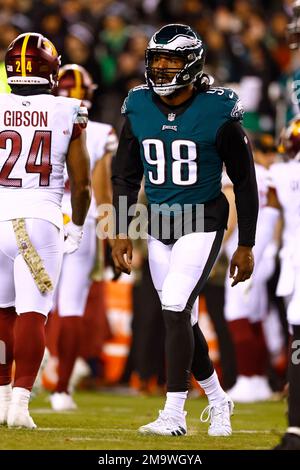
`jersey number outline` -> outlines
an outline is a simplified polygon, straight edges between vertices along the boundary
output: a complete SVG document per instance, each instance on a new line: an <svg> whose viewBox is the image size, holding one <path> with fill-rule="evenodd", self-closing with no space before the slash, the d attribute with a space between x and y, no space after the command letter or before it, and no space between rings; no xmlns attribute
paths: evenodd
<svg viewBox="0 0 300 470"><path fill-rule="evenodd" d="M51 158L51 131L35 131L25 166L26 173L37 173L40 175L39 180L39 186L44 187L49 186L50 175L52 171ZM8 157L4 163L0 172L0 186L15 187L22 187L22 178L11 178L9 177L16 163L20 156L22 148L22 137L17 131L7 130L0 132L0 149L6 149L8 140L11 140L11 150ZM40 163L36 162L40 153Z"/></svg>
<svg viewBox="0 0 300 470"><path fill-rule="evenodd" d="M197 148L195 142L190 140L179 139L172 141L171 146L172 167L171 174L172 182L176 185L183 186L192 185L197 182ZM166 179L166 161L164 145L162 141L158 139L146 139L142 141L144 152L144 157L148 164L156 167L155 171L148 171L149 180L152 184L161 185L165 183ZM183 159L183 153L185 153L185 157ZM155 154L154 158L151 157Z"/></svg>

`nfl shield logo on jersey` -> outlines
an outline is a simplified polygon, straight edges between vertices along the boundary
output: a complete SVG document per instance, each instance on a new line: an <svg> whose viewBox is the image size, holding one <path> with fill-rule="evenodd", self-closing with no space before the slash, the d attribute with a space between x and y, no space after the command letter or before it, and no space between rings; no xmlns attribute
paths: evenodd
<svg viewBox="0 0 300 470"><path fill-rule="evenodd" d="M174 113L169 113L168 116L168 121L174 121L176 117L176 114Z"/></svg>

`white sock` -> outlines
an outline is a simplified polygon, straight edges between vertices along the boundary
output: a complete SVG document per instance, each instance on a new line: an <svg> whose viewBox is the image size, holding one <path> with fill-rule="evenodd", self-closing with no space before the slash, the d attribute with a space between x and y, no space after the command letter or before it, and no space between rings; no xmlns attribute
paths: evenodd
<svg viewBox="0 0 300 470"><path fill-rule="evenodd" d="M12 388L11 384L6 384L8 385L1 385L0 388L0 401L4 402L8 402L11 400L12 392Z"/></svg>
<svg viewBox="0 0 300 470"><path fill-rule="evenodd" d="M300 427L288 427L286 432L289 433L295 434L296 435L300 437Z"/></svg>
<svg viewBox="0 0 300 470"><path fill-rule="evenodd" d="M168 412L171 416L172 415L182 416L184 409L185 401L187 397L188 391L184 391L186 392L167 392L166 396L167 396L166 402L165 404L164 411Z"/></svg>
<svg viewBox="0 0 300 470"><path fill-rule="evenodd" d="M30 396L30 391L24 388L20 387L14 387L12 391L12 397L11 404L22 408L23 409L28 409L28 407Z"/></svg>
<svg viewBox="0 0 300 470"><path fill-rule="evenodd" d="M209 404L214 405L219 404L217 403L223 402L226 395L220 384L218 377L215 371L214 371L212 375L207 379L200 381L198 381L199 384L204 390L209 402Z"/></svg>

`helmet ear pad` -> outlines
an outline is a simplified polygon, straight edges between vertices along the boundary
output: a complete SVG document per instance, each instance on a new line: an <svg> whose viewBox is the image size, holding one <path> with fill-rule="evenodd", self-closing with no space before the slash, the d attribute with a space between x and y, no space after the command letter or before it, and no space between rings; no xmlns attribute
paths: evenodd
<svg viewBox="0 0 300 470"><path fill-rule="evenodd" d="M178 85L183 85L188 84L194 81L195 81L195 79L199 77L202 72L204 64L205 59L203 56L203 59L196 59L192 62L191 63L187 63L185 66L177 76L177 81Z"/></svg>

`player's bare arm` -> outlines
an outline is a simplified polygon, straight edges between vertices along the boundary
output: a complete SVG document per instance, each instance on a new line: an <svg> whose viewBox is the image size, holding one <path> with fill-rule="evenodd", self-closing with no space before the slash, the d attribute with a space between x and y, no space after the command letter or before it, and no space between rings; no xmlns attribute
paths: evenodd
<svg viewBox="0 0 300 470"><path fill-rule="evenodd" d="M235 205L234 200L235 200L232 186L228 185L224 187L222 191L225 195L229 203L229 213L227 225L227 229L224 234L223 240L223 244L225 244L229 240L235 229L237 224L237 217Z"/></svg>
<svg viewBox="0 0 300 470"><path fill-rule="evenodd" d="M90 168L89 157L86 147L86 140L85 131L83 131L79 137L71 141L67 158L67 169L70 183L72 211L72 220L75 225L82 226L84 222L90 204L91 196Z"/></svg>
<svg viewBox="0 0 300 470"><path fill-rule="evenodd" d="M106 152L104 156L98 161L93 171L92 176L92 186L94 193L97 205L104 204L111 204L112 202L111 174L111 166L112 152Z"/></svg>
<svg viewBox="0 0 300 470"><path fill-rule="evenodd" d="M267 204L265 204L269 207L272 207L276 209L281 210L281 205L278 198L276 190L274 187L270 187L268 191L267 198Z"/></svg>

